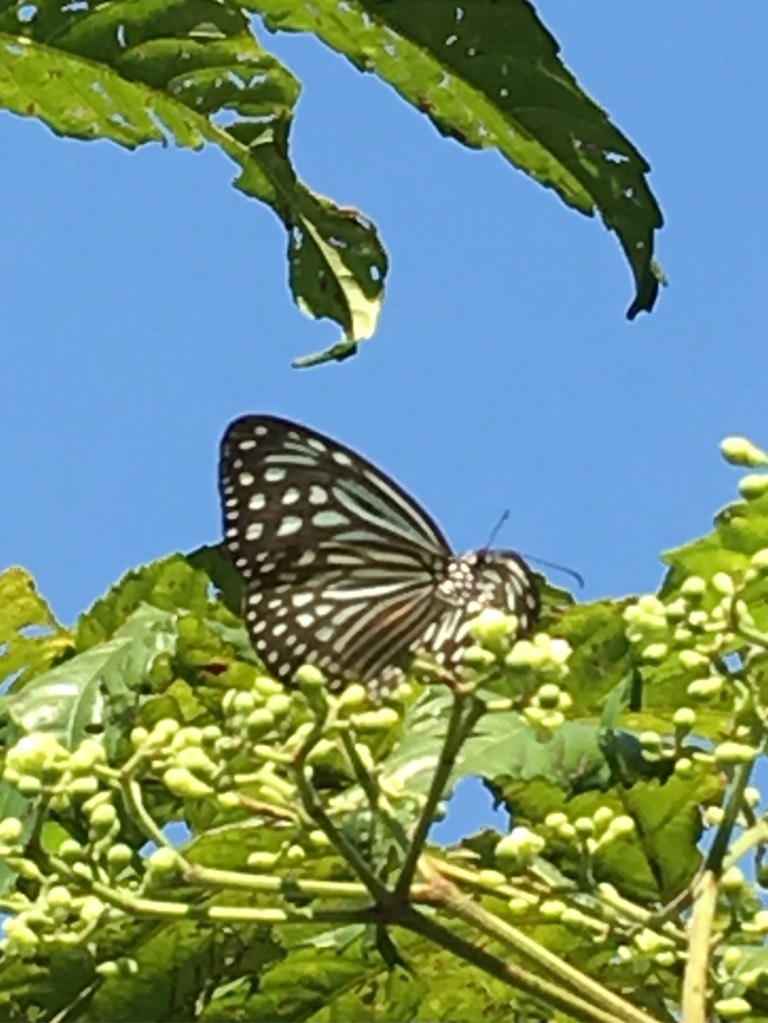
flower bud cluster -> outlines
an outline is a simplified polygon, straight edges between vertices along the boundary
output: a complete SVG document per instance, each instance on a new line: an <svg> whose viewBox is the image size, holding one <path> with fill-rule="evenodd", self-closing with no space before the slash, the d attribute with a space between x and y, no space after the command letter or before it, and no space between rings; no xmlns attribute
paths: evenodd
<svg viewBox="0 0 768 1023"><path fill-rule="evenodd" d="M14 915L5 918L0 949L5 955L27 957L56 945L67 946L82 944L110 914L109 907L95 895L74 893L60 883L44 886L35 901L30 901Z"/></svg>
<svg viewBox="0 0 768 1023"><path fill-rule="evenodd" d="M99 781L96 768L106 764L106 754L102 744L91 737L84 739L74 751L70 752L51 733L33 732L24 736L8 750L3 773L4 780L19 790L23 795L32 796L45 792L49 799L51 808L57 811L66 810L72 803L92 796L99 791Z"/></svg>
<svg viewBox="0 0 768 1023"><path fill-rule="evenodd" d="M599 806L591 816L581 816L572 821L563 812L555 812L548 814L543 823L544 827L553 837L570 844L578 843L586 853L590 856L614 842L633 834L635 830L634 820L627 815L617 815L609 806Z"/></svg>
<svg viewBox="0 0 768 1023"><path fill-rule="evenodd" d="M523 866L542 853L546 845L545 838L523 826L515 826L511 832L500 839L495 848L495 857L504 870L509 870L513 868Z"/></svg>
<svg viewBox="0 0 768 1023"><path fill-rule="evenodd" d="M551 732L560 727L565 722L565 714L572 706L572 697L555 682L546 682L539 687L523 710L523 715L531 726Z"/></svg>

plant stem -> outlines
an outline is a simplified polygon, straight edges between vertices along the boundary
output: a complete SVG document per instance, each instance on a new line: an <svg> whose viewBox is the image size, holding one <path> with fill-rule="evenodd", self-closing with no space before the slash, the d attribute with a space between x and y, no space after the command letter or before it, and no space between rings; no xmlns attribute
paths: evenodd
<svg viewBox="0 0 768 1023"><path fill-rule="evenodd" d="M439 803L442 798L459 753L466 739L484 710L484 706L474 695L457 692L454 697L449 721L441 752L427 797L411 839L409 848L395 888L395 899L404 900L410 888Z"/></svg>
<svg viewBox="0 0 768 1023"><path fill-rule="evenodd" d="M682 1010L682 1023L706 1023L709 1017L707 1010L707 996L712 927L717 901L718 885L731 837L739 814L744 792L750 780L753 764L740 764L728 796L724 815L713 840L701 874L695 885L692 912L689 928L688 954L683 983Z"/></svg>
<svg viewBox="0 0 768 1023"><path fill-rule="evenodd" d="M627 1023L656 1023L654 1018L629 1003L570 965L541 945L475 902L448 881L435 873L432 878L432 904L459 918L524 957L532 961L559 979L562 984L568 985L589 1000L589 1005L610 1014L610 1019Z"/></svg>
<svg viewBox="0 0 768 1023"><path fill-rule="evenodd" d="M507 962L466 940L454 931L445 927L435 920L419 912L412 907L406 906L398 911L398 919L392 922L427 938L490 975L540 1001L549 1007L554 1007L576 1018L594 1023L619 1023L634 1018L605 1011L589 1003L566 989L560 987L512 963ZM634 1019L647 1023L657 1023L651 1017L636 1015Z"/></svg>

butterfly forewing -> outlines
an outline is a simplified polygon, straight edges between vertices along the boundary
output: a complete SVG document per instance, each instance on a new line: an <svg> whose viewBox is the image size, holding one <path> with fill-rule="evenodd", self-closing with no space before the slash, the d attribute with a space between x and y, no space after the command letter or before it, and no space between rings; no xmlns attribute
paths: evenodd
<svg viewBox="0 0 768 1023"><path fill-rule="evenodd" d="M333 687L354 679L366 680L374 691L382 686L382 677L402 654L425 647L444 663L454 661L466 635L466 624L483 605L516 611L524 629L534 624L538 611L538 590L524 562L515 554L480 552L455 558L437 524L398 484L352 450L300 424L270 416L246 416L230 424L221 444L220 479L226 546L245 583L245 617L251 639L267 665L277 676L289 681L301 663L313 663L325 671Z"/></svg>

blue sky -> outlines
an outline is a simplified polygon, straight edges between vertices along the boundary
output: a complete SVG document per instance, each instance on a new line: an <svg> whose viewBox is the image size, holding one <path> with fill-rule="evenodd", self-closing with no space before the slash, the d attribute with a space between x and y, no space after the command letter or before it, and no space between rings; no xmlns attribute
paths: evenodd
<svg viewBox="0 0 768 1023"><path fill-rule="evenodd" d="M578 568L586 580L585 599L655 589L662 575L658 553L708 530L713 512L735 496L736 476L718 458L717 443L727 433L744 433L766 443L765 273L768 214L762 178L766 155L764 55L768 6L700 4L629 3L546 0L538 10L562 46L565 63L653 165L651 182L667 219L656 251L671 280L652 314L625 322L632 282L617 243L598 221L579 216L492 153L471 152L444 138L384 85L308 38L261 35L305 83L292 139L296 167L310 186L373 217L388 248L392 267L380 332L353 360L299 372L290 359L333 343L338 328L303 318L287 293L283 231L270 212L229 187L236 169L219 154L148 148L131 154L106 143L63 142L36 123L0 114L2 336L5 425L0 442L0 466L6 497L0 524L0 564L24 563L63 621L71 621L130 566L219 539L216 448L226 422L245 411L269 411L303 420L357 448L401 480L437 517L459 550L482 545L505 507L512 512L498 543Z"/></svg>

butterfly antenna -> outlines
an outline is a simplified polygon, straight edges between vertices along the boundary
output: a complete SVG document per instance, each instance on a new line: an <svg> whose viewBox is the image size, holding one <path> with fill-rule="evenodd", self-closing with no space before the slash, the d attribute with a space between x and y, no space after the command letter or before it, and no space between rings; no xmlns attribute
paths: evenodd
<svg viewBox="0 0 768 1023"><path fill-rule="evenodd" d="M495 539L510 516L510 510L506 508L493 528L486 544L483 548L486 552L490 550Z"/></svg>
<svg viewBox="0 0 768 1023"><path fill-rule="evenodd" d="M521 553L521 557L528 561L538 565L562 572L574 579L580 589L584 589L585 583L584 578L579 572L561 564L552 562L533 556L527 554Z"/></svg>

